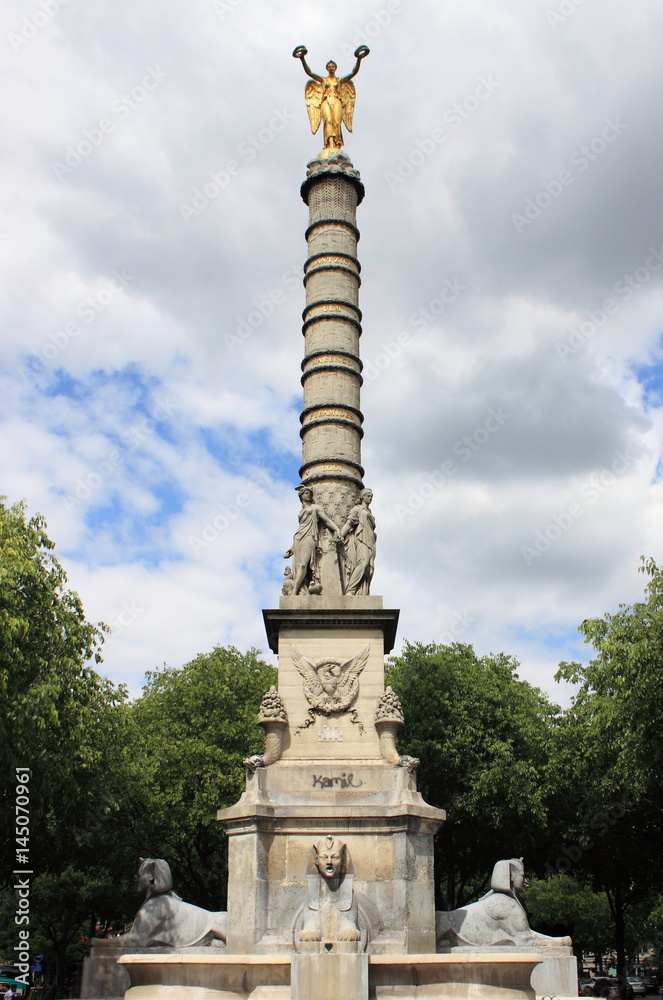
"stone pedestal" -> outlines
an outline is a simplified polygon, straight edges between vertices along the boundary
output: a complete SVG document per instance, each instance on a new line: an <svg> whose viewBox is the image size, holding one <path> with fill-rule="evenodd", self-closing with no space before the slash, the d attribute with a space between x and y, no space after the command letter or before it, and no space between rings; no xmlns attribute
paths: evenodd
<svg viewBox="0 0 663 1000"><path fill-rule="evenodd" d="M543 952L543 962L534 969L531 979L531 984L537 996L576 997L578 993L578 966L576 958L570 953L554 955Z"/></svg>
<svg viewBox="0 0 663 1000"><path fill-rule="evenodd" d="M435 952L435 923L433 889L433 836L443 818L442 812L425 804L416 790L414 778L405 768L396 768L381 761L359 762L313 759L296 762L282 761L268 768L258 768L248 781L247 791L237 805L218 813L229 834L228 950L239 953L290 953L297 948L297 933L307 901L307 867L313 844L330 834L346 842L354 871L354 888L359 908L359 924L365 948L370 952Z"/></svg>
<svg viewBox="0 0 663 1000"><path fill-rule="evenodd" d="M122 966L117 964L120 957L126 950L126 946L112 938L106 939L92 939L90 954L84 959L81 988L81 1000L113 1000L124 997L125 993L129 986L129 975Z"/></svg>
<svg viewBox="0 0 663 1000"><path fill-rule="evenodd" d="M437 1000L444 998L464 1000L534 1000L535 994L530 985L531 972L542 956L532 953L441 955L419 954L403 955L394 953L385 955L308 953L289 956L203 956L199 954L174 953L167 955L125 955L119 960L132 979L125 1000L365 1000L369 997L378 1000Z"/></svg>
<svg viewBox="0 0 663 1000"><path fill-rule="evenodd" d="M342 954L320 953L318 954L293 954L291 970L292 982L291 994L292 1000L349 1000L368 1000L369 992L369 975L368 956L364 954Z"/></svg>
<svg viewBox="0 0 663 1000"><path fill-rule="evenodd" d="M228 951L245 954L288 954L299 951L298 937L307 901L307 871L313 845L328 835L345 841L352 866L363 952L435 953L435 924L433 878L433 838L445 814L427 805L417 791L415 774L393 754L385 761L374 717L384 692L384 653L393 643L398 612L383 609L380 597L282 597L279 609L264 612L270 643L279 653L279 695L287 712L289 728L282 741L281 760L247 774L247 790L236 805L217 814L229 835ZM311 668L339 700L341 685L334 687L349 663L356 663L356 690L349 704L342 711L326 712L327 696L312 700Z"/></svg>
<svg viewBox="0 0 663 1000"><path fill-rule="evenodd" d="M402 1000L469 1000L534 1000L535 995L530 983L532 969L541 959L541 955L518 953L496 955L495 953L469 955L404 956L392 955L381 956L370 959L370 995L378 1000L390 998Z"/></svg>
<svg viewBox="0 0 663 1000"><path fill-rule="evenodd" d="M207 956L184 951L165 954L126 954L119 960L131 979L131 986L125 995L127 1000L248 1000L290 1000L290 957L231 956L211 954Z"/></svg>
<svg viewBox="0 0 663 1000"><path fill-rule="evenodd" d="M577 962L570 947L561 946L557 948L546 947L538 951L536 946L529 948L518 945L498 945L491 947L483 947L478 945L473 947L467 946L451 948L443 952L444 957L460 959L464 956L475 958L481 955L484 959L489 956L507 958L516 954L520 955L537 954L537 962L531 974L531 987L536 996L577 997L578 990Z"/></svg>

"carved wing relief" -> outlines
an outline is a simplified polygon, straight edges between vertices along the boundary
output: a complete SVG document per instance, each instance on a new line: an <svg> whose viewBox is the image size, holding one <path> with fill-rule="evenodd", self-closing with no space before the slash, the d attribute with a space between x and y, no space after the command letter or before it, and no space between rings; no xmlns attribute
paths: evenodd
<svg viewBox="0 0 663 1000"><path fill-rule="evenodd" d="M300 653L296 647L290 645L291 656L299 672L304 679L304 692L309 704L316 706L320 700L324 700L325 696L325 692L316 672L316 669L312 663Z"/></svg>
<svg viewBox="0 0 663 1000"><path fill-rule="evenodd" d="M306 83L305 90L305 97L312 133L314 134L318 131L321 120L321 105L324 95L324 86L321 82L314 80L310 80Z"/></svg>
<svg viewBox="0 0 663 1000"><path fill-rule="evenodd" d="M331 715L349 710L352 723L359 726L361 733L364 728L352 706L359 693L359 676L367 663L370 651L369 643L355 657L344 661L334 658L325 658L313 663L303 656L296 647L290 645L290 652L294 663L304 680L304 694L310 706L307 719L295 730L296 734L314 723L316 714Z"/></svg>
<svg viewBox="0 0 663 1000"><path fill-rule="evenodd" d="M338 87L339 97L342 104L342 122L351 133L356 97L356 92L354 84L351 80L340 80Z"/></svg>
<svg viewBox="0 0 663 1000"><path fill-rule="evenodd" d="M359 675L363 670L368 660L370 649L370 644L367 644L362 651L353 658L341 664L341 676L338 685L338 689L339 699L342 704L342 708L345 709L353 702L357 695L359 690Z"/></svg>

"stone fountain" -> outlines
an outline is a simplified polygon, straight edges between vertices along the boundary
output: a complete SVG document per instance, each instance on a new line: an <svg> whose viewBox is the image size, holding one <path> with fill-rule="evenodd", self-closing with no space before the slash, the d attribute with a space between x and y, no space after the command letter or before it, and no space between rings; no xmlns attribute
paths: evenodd
<svg viewBox="0 0 663 1000"><path fill-rule="evenodd" d="M305 285L301 483L297 490L301 504L278 607L263 611L269 646L278 656L278 688L265 693L257 722L266 732L265 752L246 761L246 790L237 804L217 813L229 836L228 916L191 914L167 900L154 907L156 931L148 930L144 912L137 930L117 947L126 950L118 962L130 979L126 1000L245 1000L366 1000L370 997L427 1000L434 997L534 998L531 976L552 940L531 933L507 867L508 887L496 888L480 912L435 915L432 839L445 818L444 812L425 803L416 788L416 759L399 754L396 735L404 717L397 695L384 684L384 657L393 647L399 614L370 593L376 550L375 521L361 463L362 430L358 238L355 212L365 193L360 176L343 150L342 125L351 130L355 91L352 81L369 50L357 48L355 70L340 79L332 61L321 76L310 71L303 46L294 51L307 73L306 100L313 133L323 124L324 148L309 164L301 192L309 211Z"/></svg>

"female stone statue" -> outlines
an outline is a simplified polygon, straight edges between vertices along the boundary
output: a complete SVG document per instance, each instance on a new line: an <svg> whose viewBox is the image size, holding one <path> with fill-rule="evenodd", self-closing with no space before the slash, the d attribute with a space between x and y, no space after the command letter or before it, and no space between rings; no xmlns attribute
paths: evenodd
<svg viewBox="0 0 663 1000"><path fill-rule="evenodd" d="M294 536L292 547L286 551L283 558L293 558L293 566L294 580L291 592L296 596L304 584L308 583L308 593L315 594L322 593L317 571L318 561L318 541L321 522L333 532L334 539L339 539L339 530L335 522L328 517L321 506L313 503L311 488L302 485L297 489L302 505L299 515L299 527Z"/></svg>
<svg viewBox="0 0 663 1000"><path fill-rule="evenodd" d="M374 495L370 489L363 489L360 494L360 504L352 508L340 532L340 538L348 538L346 549L347 582L345 590L346 594L369 594L374 568L376 545L375 519L369 507Z"/></svg>
<svg viewBox="0 0 663 1000"><path fill-rule="evenodd" d="M305 96L312 132L317 133L321 121L324 121L324 149L333 151L341 148L344 142L341 127L343 123L351 133L356 93L352 78L358 73L362 59L369 54L369 49L365 46L358 47L354 54L357 60L353 71L342 79L336 76L337 64L331 60L326 66L327 76L323 77L312 72L305 59L308 50L303 46L299 46L293 51L293 56L300 59L304 70L311 79L306 83Z"/></svg>

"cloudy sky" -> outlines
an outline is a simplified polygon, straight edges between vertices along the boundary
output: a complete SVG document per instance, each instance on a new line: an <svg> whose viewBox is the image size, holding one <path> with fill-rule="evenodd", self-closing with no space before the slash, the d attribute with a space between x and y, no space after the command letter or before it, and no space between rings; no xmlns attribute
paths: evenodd
<svg viewBox="0 0 663 1000"><path fill-rule="evenodd" d="M102 670L138 693L145 669L179 665L219 643L266 648L260 609L277 605L286 550L297 522L302 286L307 213L298 188L322 142L310 134L303 98L305 77L291 50L304 43L316 72L332 57L347 74L359 43L372 48L358 76L355 129L345 145L367 188L359 214L361 238L366 483L374 489L379 545L373 592L401 611L401 639L472 643L479 653L506 651L521 660L520 675L565 702L570 692L552 681L559 660L586 656L577 624L642 595L639 555L662 556L663 528L661 484L663 275L661 5L655 0L473 0L443 4L427 0L346 0L330 5L272 0L113 0L9 0L1 14L4 90L0 246L4 275L0 368L2 493L41 513L89 618L111 624Z"/></svg>

